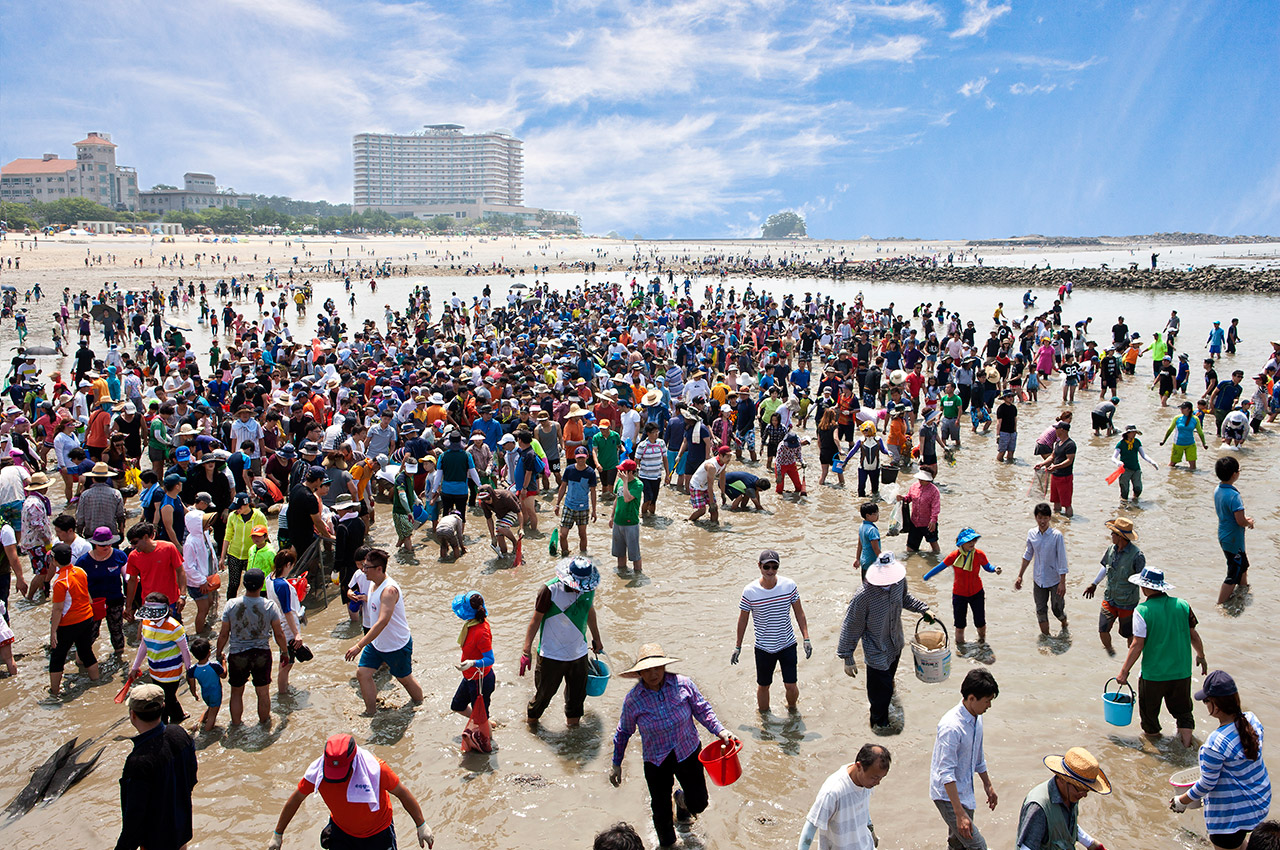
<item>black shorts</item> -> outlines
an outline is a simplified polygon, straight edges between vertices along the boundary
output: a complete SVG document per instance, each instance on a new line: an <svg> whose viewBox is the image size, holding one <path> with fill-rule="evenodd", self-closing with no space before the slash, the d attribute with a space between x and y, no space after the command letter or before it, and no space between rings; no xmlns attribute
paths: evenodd
<svg viewBox="0 0 1280 850"><path fill-rule="evenodd" d="M1243 575L1249 569L1249 562L1245 552L1237 553L1224 553L1227 561L1227 575L1223 582L1225 585L1238 585Z"/></svg>
<svg viewBox="0 0 1280 850"><path fill-rule="evenodd" d="M661 483L661 479L640 479L643 489L642 502L647 503L656 503L660 491Z"/></svg>
<svg viewBox="0 0 1280 850"><path fill-rule="evenodd" d="M549 471L550 472L558 475L561 471L561 461L560 457L550 458L549 456L546 460Z"/></svg>
<svg viewBox="0 0 1280 850"><path fill-rule="evenodd" d="M440 510L438 516L441 517L448 516L451 511L456 509L461 514L465 516L467 504L468 494L447 494L442 492L440 495Z"/></svg>
<svg viewBox="0 0 1280 850"><path fill-rule="evenodd" d="M1210 833L1210 839L1214 847L1226 850L1235 850L1243 845L1248 834L1248 830L1238 830L1230 833Z"/></svg>
<svg viewBox="0 0 1280 850"><path fill-rule="evenodd" d="M777 652L768 652L756 647L754 650L756 665L757 684L762 687L769 687L773 681L775 666L781 666L781 673L784 684L794 684L797 680L797 645L793 644Z"/></svg>
<svg viewBox="0 0 1280 850"><path fill-rule="evenodd" d="M1091 413L1092 426L1094 430L1104 430L1108 428L1109 422L1108 418L1106 416L1094 413Z"/></svg>
<svg viewBox="0 0 1280 850"><path fill-rule="evenodd" d="M450 710L456 712L473 707L482 694L487 713L491 704L491 697L495 688L496 680L492 668L480 679L462 679L452 699Z"/></svg>
<svg viewBox="0 0 1280 850"><path fill-rule="evenodd" d="M969 596L952 595L953 617L954 627L958 629L966 628L967 623L967 610L972 608L974 626L981 629L986 627L985 610L985 590L980 590L976 594Z"/></svg>
<svg viewBox="0 0 1280 850"><path fill-rule="evenodd" d="M229 655L227 671L229 685L234 688L243 687L251 677L255 688L266 686L270 683L272 660L271 650L261 649L252 649L246 651Z"/></svg>

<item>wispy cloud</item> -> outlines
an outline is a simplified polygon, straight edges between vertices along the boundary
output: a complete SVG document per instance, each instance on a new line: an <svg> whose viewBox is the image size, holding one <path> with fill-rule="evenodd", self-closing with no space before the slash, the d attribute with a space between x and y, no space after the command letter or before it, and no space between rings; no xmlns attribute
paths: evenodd
<svg viewBox="0 0 1280 850"><path fill-rule="evenodd" d="M909 2L893 3L856 3L846 7L852 14L901 22L911 22L927 20L939 25L945 23L945 16L942 10L934 4L920 0L909 0Z"/></svg>
<svg viewBox="0 0 1280 850"><path fill-rule="evenodd" d="M1010 94L1018 95L1045 94L1052 92L1058 87L1057 84L1049 83L1030 85L1020 82L1011 85L1009 89Z"/></svg>
<svg viewBox="0 0 1280 850"><path fill-rule="evenodd" d="M966 82L958 89L958 93L967 98L974 97L982 93L988 84L989 80L985 75L976 79Z"/></svg>
<svg viewBox="0 0 1280 850"><path fill-rule="evenodd" d="M1012 8L1011 4L1006 3L995 6L991 6L988 0L964 0L964 10L962 14L961 27L950 34L952 38L958 38L982 35L994 21L1010 12Z"/></svg>
<svg viewBox="0 0 1280 850"><path fill-rule="evenodd" d="M1002 55L1001 61L1018 66L1042 69L1048 72L1077 72L1101 63L1103 59L1095 55L1083 60L1071 60L1052 57L1022 54Z"/></svg>

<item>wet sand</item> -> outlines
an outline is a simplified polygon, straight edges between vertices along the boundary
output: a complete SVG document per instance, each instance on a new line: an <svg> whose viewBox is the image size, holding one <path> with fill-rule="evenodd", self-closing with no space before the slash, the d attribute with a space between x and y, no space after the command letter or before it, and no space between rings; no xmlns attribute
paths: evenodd
<svg viewBox="0 0 1280 850"><path fill-rule="evenodd" d="M340 659L357 634L338 603L311 613L304 634L317 659L294 669L294 694L274 698L271 730L253 727L201 737L194 848L262 847L288 794L329 733L348 730L388 762L418 796L442 848L588 846L593 832L619 819L632 821L653 844L638 744L631 741L620 790L607 784L612 735L625 690L616 678L603 697L590 699L582 729L566 731L555 701L536 735L523 728L524 704L532 692L532 677L516 678L519 648L537 587L552 574L544 536L525 541L526 566L496 561L484 543L482 518L468 517L468 556L442 564L432 543L390 568L405 589L419 677L428 699L414 710L398 685L379 679L391 709L363 719L353 667ZM597 596L603 637L615 667L624 667L642 641L658 640L699 685L726 725L744 740L744 777L728 789L711 789L711 807L684 836L690 847L792 847L822 780L873 739L894 751L893 769L872 800L872 813L883 848L936 848L945 842L945 830L928 798L928 767L936 720L957 701L962 674L981 660L955 657L948 682L929 686L911 675L908 650L898 674L898 701L906 724L901 734L878 738L868 729L864 679L847 679L833 653L845 605L855 589L856 488L817 487L816 449L809 447L809 497L764 495L765 513L726 513L718 530L687 527L688 500L667 488L641 534L647 577L614 573L605 520L590 529L590 548L604 574ZM1057 521L1068 541L1070 638L1040 642L1029 590L1012 590L1034 499L1028 497L1032 441L1059 411L1056 381L1022 412L1017 464L996 466L994 436L964 434L956 468L941 467L943 555L960 527L972 524L1001 576L985 576L993 672L1003 691L986 719L987 758L1001 805L976 819L992 846L1011 846L1022 796L1047 775L1040 757L1082 744L1098 755L1117 792L1083 804L1081 824L1110 847L1204 847L1202 815L1169 813L1167 776L1194 763L1195 754L1167 738L1156 744L1104 722L1100 694L1121 663L1106 656L1096 638L1097 601L1079 598L1108 542L1103 522L1117 513L1133 517L1148 563L1162 566L1199 615L1210 666L1233 672L1248 707L1266 724L1280 717L1280 691L1271 674L1280 658L1270 627L1280 613L1269 556L1280 550L1280 497L1269 475L1277 466L1280 429L1266 432L1243 450L1241 492L1258 528L1248 534L1254 592L1227 612L1212 606L1224 569L1214 530L1212 462L1224 449L1203 450L1198 472L1144 469L1147 490L1139 507L1120 508L1117 489L1104 483L1114 440L1077 433L1076 518ZM72 699L43 702L48 607L15 602L13 617L22 674L0 683L0 719L7 744L0 752L0 799L10 799L25 783L28 771L68 736L99 734L122 714L111 702L124 673L111 670L95 688L71 674ZM766 546L781 552L783 573L798 581L810 624L815 657L800 663L801 710L788 716L776 687L774 716L756 713L752 665L729 666L740 588L756 576L755 555ZM1091 315L1101 331L1120 313L1147 336L1178 308L1194 361L1210 319L1240 316L1245 342L1233 363L1249 371L1264 363L1267 338L1280 324L1276 300L1263 296L1078 291L1064 313L1069 322ZM457 622L447 605L454 592L482 590L491 608L498 681L493 703L499 751L490 757L458 754L462 721L447 710L456 683ZM2 833L8 848L39 847L56 831L66 846L97 847L113 842L119 826L117 777L129 743L112 742L95 773L49 808L38 808ZM945 301L984 328L995 300L1016 303L1022 292L920 285L769 281L770 292L824 291L849 302L860 289L873 305ZM1125 382L1117 422L1138 421L1153 459L1168 461L1158 443L1171 416L1141 381ZM44 268L46 293L112 279L148 285L154 268L130 276L126 252L114 269ZM949 619L949 580L921 581L934 556L913 556L906 562L911 588ZM381 280L376 297L363 290L353 320L405 301L414 279ZM291 829L285 847L313 847L325 817L322 802L309 800ZM458 278L429 280L436 302L455 291L466 298L488 284L505 296L501 278ZM339 281L317 286L316 305L331 295L349 318ZM392 535L385 505L372 538L386 546ZM1095 398L1082 396L1073 409L1084 423ZM253 244L200 246L246 255ZM543 536L553 528L549 503L539 513ZM1197 747L1212 722L1198 709ZM401 838L412 836L409 818L396 809ZM560 288L583 279L567 273L552 280ZM33 311L32 343L39 342L40 315ZM900 551L904 538L888 538L886 547ZM40 358L47 375L57 358Z"/></svg>

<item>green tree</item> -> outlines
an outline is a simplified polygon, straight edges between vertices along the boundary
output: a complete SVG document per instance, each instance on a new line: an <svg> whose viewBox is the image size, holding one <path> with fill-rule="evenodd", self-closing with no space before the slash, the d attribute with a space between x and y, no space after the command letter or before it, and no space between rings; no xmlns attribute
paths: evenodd
<svg viewBox="0 0 1280 850"><path fill-rule="evenodd" d="M172 185L163 183L155 184L151 189L151 191L174 190L178 187Z"/></svg>
<svg viewBox="0 0 1280 850"><path fill-rule="evenodd" d="M41 216L45 223L71 226L82 220L91 221L118 221L122 218L117 212L85 198L66 198L47 203L42 205Z"/></svg>
<svg viewBox="0 0 1280 850"><path fill-rule="evenodd" d="M451 216L445 215L437 215L426 221L426 227L437 232L443 232L447 231L453 227L455 219Z"/></svg>
<svg viewBox="0 0 1280 850"><path fill-rule="evenodd" d="M27 204L8 202L0 202L0 221L4 221L9 229L35 228L39 227L36 215Z"/></svg>
<svg viewBox="0 0 1280 850"><path fill-rule="evenodd" d="M776 213L770 216L762 226L762 238L771 239L794 237L802 237L806 235L806 227L804 218L796 212L788 210Z"/></svg>

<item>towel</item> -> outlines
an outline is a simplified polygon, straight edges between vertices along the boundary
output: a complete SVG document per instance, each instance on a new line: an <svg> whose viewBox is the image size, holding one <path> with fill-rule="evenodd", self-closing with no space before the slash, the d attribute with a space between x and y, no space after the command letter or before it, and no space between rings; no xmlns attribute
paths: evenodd
<svg viewBox="0 0 1280 850"><path fill-rule="evenodd" d="M377 757L361 747L357 747L352 766L352 771L347 784L347 801L354 804L364 803L368 805L371 811L378 811L380 798L380 778L381 766ZM323 764L324 760L323 756L311 763L303 778L314 786L318 786L323 780Z"/></svg>

